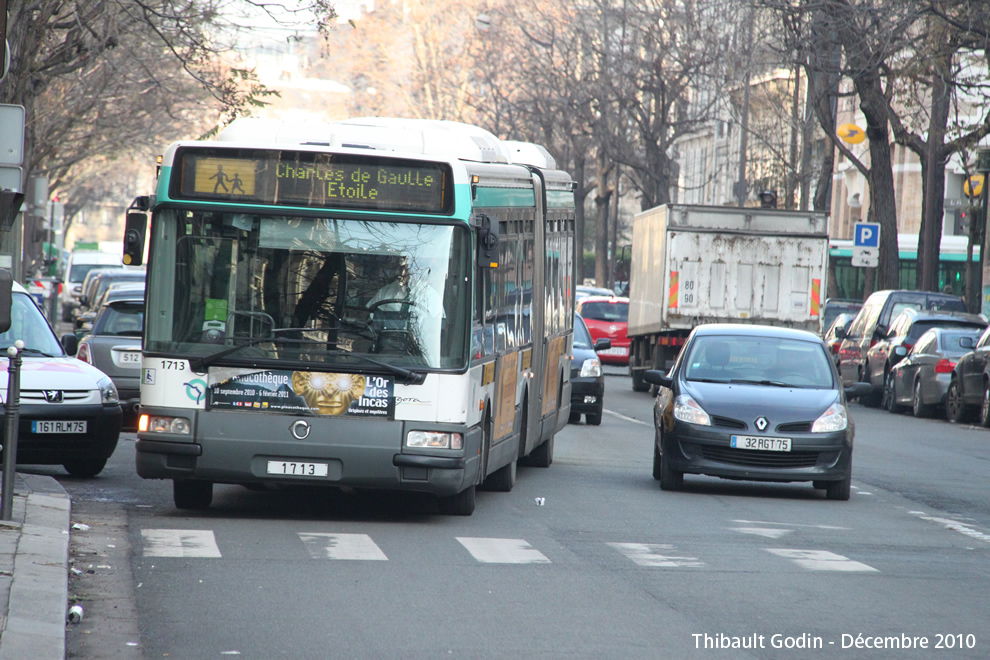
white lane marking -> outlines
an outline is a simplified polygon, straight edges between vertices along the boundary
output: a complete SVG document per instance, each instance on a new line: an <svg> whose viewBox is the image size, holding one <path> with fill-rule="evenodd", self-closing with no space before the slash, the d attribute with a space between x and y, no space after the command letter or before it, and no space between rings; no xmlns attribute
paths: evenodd
<svg viewBox="0 0 990 660"><path fill-rule="evenodd" d="M809 570L820 571L863 572L878 572L878 570L868 565L850 559L841 555L826 551L816 550L790 549L765 549L771 553L791 560L800 566Z"/></svg>
<svg viewBox="0 0 990 660"><path fill-rule="evenodd" d="M916 511L909 512L918 516L922 519L938 523L944 525L946 529L957 532L969 537L986 542L990 542L990 535L976 530L962 522L950 519L926 515L924 512Z"/></svg>
<svg viewBox="0 0 990 660"><path fill-rule="evenodd" d="M533 563L550 563L549 559L525 541L520 539L485 538L471 537L457 537L458 541L466 548L477 561L484 563L528 564Z"/></svg>
<svg viewBox="0 0 990 660"><path fill-rule="evenodd" d="M675 547L669 544L621 543L606 543L640 566L653 567L673 567L677 568L688 567L700 567L705 566L703 562L694 557L673 556L660 553L671 550Z"/></svg>
<svg viewBox="0 0 990 660"><path fill-rule="evenodd" d="M330 533L297 533L311 555L315 559L353 560L388 561L387 557L368 535L364 534Z"/></svg>
<svg viewBox="0 0 990 660"><path fill-rule="evenodd" d="M183 557L220 558L221 554L217 546L213 532L209 530L148 529L143 529L141 533L144 541L144 556L151 557Z"/></svg>
<svg viewBox="0 0 990 660"><path fill-rule="evenodd" d="M843 530L850 530L851 528L839 526L812 524L805 524L785 522L745 520L738 519L730 521L735 523L744 524L774 525L792 527L805 527L822 529Z"/></svg>
<svg viewBox="0 0 990 660"><path fill-rule="evenodd" d="M603 412L608 413L608 414L619 418L629 422L641 425L650 427L654 427L653 422L644 422L604 408L603 407Z"/></svg>
<svg viewBox="0 0 990 660"><path fill-rule="evenodd" d="M792 532L794 530L786 529L754 528L729 528L740 533L755 535L775 539L781 538L783 536Z"/></svg>

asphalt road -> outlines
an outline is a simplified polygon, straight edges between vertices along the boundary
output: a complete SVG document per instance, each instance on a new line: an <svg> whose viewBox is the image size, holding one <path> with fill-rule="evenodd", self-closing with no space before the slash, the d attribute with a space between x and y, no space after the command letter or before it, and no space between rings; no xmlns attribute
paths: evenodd
<svg viewBox="0 0 990 660"><path fill-rule="evenodd" d="M990 580L990 499L984 486L990 454L990 431L852 406L857 429L851 501L831 502L808 484L759 484L687 476L684 492L663 493L651 476L651 397L632 391L627 377L610 375L602 426L571 425L558 435L550 469L522 468L512 493L479 493L477 511L469 518L437 516L430 500L400 495L322 492L258 492L218 485L211 510L193 514L173 509L169 482L142 481L133 472L133 436L126 436L103 474L92 480L72 479L53 467L37 470L56 475L73 498L73 520L89 526L72 534L76 569L71 588L86 606L86 618L68 631L68 656L80 658L400 658L709 658L990 658L990 634L985 631L985 602Z"/></svg>

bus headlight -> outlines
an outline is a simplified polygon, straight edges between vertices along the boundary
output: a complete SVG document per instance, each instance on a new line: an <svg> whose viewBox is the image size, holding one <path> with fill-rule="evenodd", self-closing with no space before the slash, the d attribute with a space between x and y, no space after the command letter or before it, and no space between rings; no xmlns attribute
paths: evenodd
<svg viewBox="0 0 990 660"><path fill-rule="evenodd" d="M445 432L419 431L411 431L407 434L406 447L442 449L463 449L463 437L461 433Z"/></svg>
<svg viewBox="0 0 990 660"><path fill-rule="evenodd" d="M139 421L139 431L143 432L162 433L169 433L187 435L191 433L191 425L188 419L180 417L154 416L145 414L140 416Z"/></svg>

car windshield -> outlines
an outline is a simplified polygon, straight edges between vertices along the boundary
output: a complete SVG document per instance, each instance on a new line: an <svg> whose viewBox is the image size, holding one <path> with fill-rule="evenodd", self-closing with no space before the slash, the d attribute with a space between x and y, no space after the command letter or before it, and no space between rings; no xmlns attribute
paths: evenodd
<svg viewBox="0 0 990 660"><path fill-rule="evenodd" d="M593 349L593 342L589 332L583 320L579 317L575 317L573 340L573 347L581 349Z"/></svg>
<svg viewBox="0 0 990 660"><path fill-rule="evenodd" d="M24 340L24 357L43 356L63 356L64 352L49 324L33 301L27 294L16 292L12 295L11 318L11 327L5 332L0 334L0 349L6 357L6 349L13 345L16 340Z"/></svg>
<svg viewBox="0 0 990 660"><path fill-rule="evenodd" d="M705 335L696 337L684 362L686 380L697 381L817 389L830 389L834 387L833 377L828 358L822 346L815 342L786 338L739 335Z"/></svg>
<svg viewBox="0 0 990 660"><path fill-rule="evenodd" d="M598 321L617 322L627 322L628 316L628 302L617 302L603 301L601 302L587 302L582 305L581 310L582 317Z"/></svg>

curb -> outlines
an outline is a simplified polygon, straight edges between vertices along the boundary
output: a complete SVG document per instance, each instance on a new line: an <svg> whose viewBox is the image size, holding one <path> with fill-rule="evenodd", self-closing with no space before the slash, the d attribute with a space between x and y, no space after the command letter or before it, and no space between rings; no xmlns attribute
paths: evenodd
<svg viewBox="0 0 990 660"><path fill-rule="evenodd" d="M66 492L54 478L42 475L16 474L13 521L1 523L17 533L16 544L8 541L0 550L8 555L1 560L12 567L9 586L9 599L7 603L0 602L0 613L4 613L3 630L0 634L0 660L14 660L24 658L62 660L65 656L66 611L68 599L68 566L71 502Z"/></svg>

